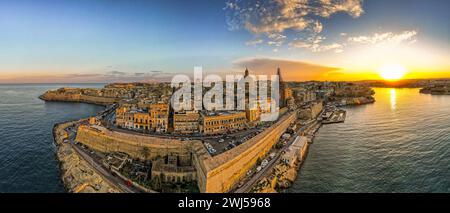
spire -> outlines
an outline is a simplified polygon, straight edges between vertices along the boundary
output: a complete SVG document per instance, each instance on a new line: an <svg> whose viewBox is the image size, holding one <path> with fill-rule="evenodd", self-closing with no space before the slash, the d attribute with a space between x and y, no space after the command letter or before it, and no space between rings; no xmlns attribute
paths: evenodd
<svg viewBox="0 0 450 213"><path fill-rule="evenodd" d="M280 108L282 108L286 106L286 95L285 97L286 89L285 82L283 80L281 74L281 70L278 66L277 70L277 74L279 78L279 94L280 100L279 104Z"/></svg>
<svg viewBox="0 0 450 213"><path fill-rule="evenodd" d="M248 76L249 76L249 72L247 67L246 66L245 75L244 73L244 78Z"/></svg>
<svg viewBox="0 0 450 213"><path fill-rule="evenodd" d="M282 82L283 81L282 78L281 74L281 70L278 66L277 70L277 74L279 77L279 81Z"/></svg>

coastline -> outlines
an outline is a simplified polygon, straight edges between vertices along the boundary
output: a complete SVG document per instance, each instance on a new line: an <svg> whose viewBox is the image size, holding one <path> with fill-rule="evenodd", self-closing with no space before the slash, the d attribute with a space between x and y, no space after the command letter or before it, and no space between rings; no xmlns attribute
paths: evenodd
<svg viewBox="0 0 450 213"><path fill-rule="evenodd" d="M63 92L53 91L46 91L46 92L38 97L40 99L44 101L61 102L74 102L92 104L102 106L107 106L113 104L117 102L117 99L113 98L100 97L90 96L79 94L67 94Z"/></svg>
<svg viewBox="0 0 450 213"><path fill-rule="evenodd" d="M299 159L295 162L294 166L289 166L282 162L278 162L269 176L260 180L253 188L251 192L258 193L283 193L292 186L298 175L300 171L301 167L308 155L309 147L313 144L315 135L318 130L324 125L320 122L316 122L305 130L308 140L305 154Z"/></svg>
<svg viewBox="0 0 450 213"><path fill-rule="evenodd" d="M64 138L68 138L66 129L71 126L88 119L79 119L81 120L61 123L54 126L53 133L54 139L57 149L57 158L60 163L61 179L67 192L84 192L93 193L120 192L122 190L110 182L95 170L89 162L77 153L69 142L64 142ZM264 185L258 190L251 190L251 192L257 192L272 193L281 192L290 187L296 179L309 149L309 145L313 143L315 134L323 124L317 121L315 121L306 127L302 134L308 137L306 152L295 164L295 166L283 165L283 163L278 162L271 173L275 174L268 178L266 177L258 181L256 186ZM79 102L107 106L108 104L90 99L81 99L78 97L73 97L69 94L65 94L53 95L56 91L49 91L39 97L39 98L46 101ZM374 98L360 97L348 98L345 102L340 100L340 106L361 105L375 102ZM103 97L97 97L101 99Z"/></svg>
<svg viewBox="0 0 450 213"><path fill-rule="evenodd" d="M115 193L120 192L116 187L109 183L96 172L89 163L76 153L71 146L70 142L63 142L68 136L65 129L83 120L83 119L76 121L72 121L55 124L53 131L54 142L57 148L56 157L58 159L61 177L66 192L75 193Z"/></svg>
<svg viewBox="0 0 450 213"><path fill-rule="evenodd" d="M310 146L314 143L315 134L318 132L323 125L333 125L333 123L326 123L315 121L303 131L304 136L308 137L307 143L306 152L298 158L293 167L282 162L278 162L270 174L266 177L260 180L253 188L251 192L258 193L283 193L287 190L293 185L297 178L301 168L306 159L307 159ZM368 100L362 102L358 101L352 102L346 102L345 106L359 106L368 104L372 104L376 102L375 98L369 99L364 98L364 100ZM361 100L360 98L356 98L353 100ZM300 153L297 153L297 156L300 156Z"/></svg>
<svg viewBox="0 0 450 213"><path fill-rule="evenodd" d="M434 91L426 89L421 89L420 92L422 94L437 95L435 96L444 95L450 95L450 90L448 91Z"/></svg>

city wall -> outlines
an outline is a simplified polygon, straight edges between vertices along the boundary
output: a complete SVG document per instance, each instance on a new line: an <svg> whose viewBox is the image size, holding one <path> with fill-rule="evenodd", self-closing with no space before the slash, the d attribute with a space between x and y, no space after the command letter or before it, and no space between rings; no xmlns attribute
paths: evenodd
<svg viewBox="0 0 450 213"><path fill-rule="evenodd" d="M104 152L124 152L135 158L141 158L152 159L159 156L166 156L169 154L174 154L183 155L192 154L192 164L196 169L196 179L200 192L209 192L213 193L228 192L241 181L251 167L255 166L259 158L267 154L280 137L285 131L296 119L296 113L288 113L282 117L273 125L253 138L242 144L228 151L213 157L211 157L204 146L201 141L182 141L175 139L148 136L144 136L111 131L101 127L91 127L81 125L78 130L76 141L80 142L97 151Z"/></svg>
<svg viewBox="0 0 450 213"><path fill-rule="evenodd" d="M207 170L208 171L206 177L207 181L205 191L208 192L220 193L229 191L242 180L246 173L251 167L255 166L258 160L269 152L270 150L289 126L296 120L296 113L289 113L280 118L278 122L245 143L219 155L207 159L204 163Z"/></svg>
<svg viewBox="0 0 450 213"><path fill-rule="evenodd" d="M54 91L48 91L39 98L46 101L52 101L73 102L77 102L94 104L103 105L108 105L117 102L116 98L111 98L94 96L90 96L79 94L72 94L62 93Z"/></svg>
<svg viewBox="0 0 450 213"><path fill-rule="evenodd" d="M186 143L178 140L166 138L145 136L130 134L107 130L106 128L87 126L81 125L78 130L76 140L84 144L97 151L104 152L124 152L135 158L146 159L151 159L168 155L169 154L175 154L180 155L189 154L191 146L194 142Z"/></svg>
<svg viewBox="0 0 450 213"><path fill-rule="evenodd" d="M78 129L76 140L94 150L107 153L110 152L123 152L134 158L145 159L150 160L159 157L166 156L170 154L174 154L180 156L185 156L192 153L192 164L196 169L196 177L200 191L205 192L206 175L206 170L203 165L203 161L210 156L203 145L201 141L182 141L175 139L159 137L144 136L113 131L108 130L102 127L80 125Z"/></svg>

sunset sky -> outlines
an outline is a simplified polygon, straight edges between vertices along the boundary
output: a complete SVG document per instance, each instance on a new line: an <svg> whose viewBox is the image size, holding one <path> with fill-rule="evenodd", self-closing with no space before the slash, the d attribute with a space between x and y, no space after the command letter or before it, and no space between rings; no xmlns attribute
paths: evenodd
<svg viewBox="0 0 450 213"><path fill-rule="evenodd" d="M390 67L401 67L404 71L401 78L433 78L450 77L450 0L271 0L249 1L240 0L138 1L84 0L69 1L59 0L0 0L0 83L104 82L125 81L169 81L172 75L180 73L192 74L194 66L203 66L204 72L224 74L242 72L247 66L253 74L272 73L280 66L286 80L350 80L381 79L381 72L391 72Z"/></svg>

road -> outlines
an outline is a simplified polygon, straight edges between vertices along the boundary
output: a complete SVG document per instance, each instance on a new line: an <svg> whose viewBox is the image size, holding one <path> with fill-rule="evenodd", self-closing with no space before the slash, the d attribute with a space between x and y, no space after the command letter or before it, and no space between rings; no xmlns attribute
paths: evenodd
<svg viewBox="0 0 450 213"><path fill-rule="evenodd" d="M296 137L310 125L313 126L311 125L315 122L311 121L313 122L308 122L306 126L301 127L290 139L288 143L280 150L279 150L277 154L273 159L269 161L268 165L261 170L261 171L257 173L253 176L242 186L234 191L234 193L248 193L257 182L263 178L271 174L272 169L276 166L276 163L280 160L282 153L284 153L295 140Z"/></svg>
<svg viewBox="0 0 450 213"><path fill-rule="evenodd" d="M281 154L292 144L295 139L296 135L289 140L289 141L278 153L273 159L269 161L267 166L253 176L241 187L235 190L236 193L241 193L250 191L253 186L257 181L266 176L270 174L272 170L281 157ZM111 130L126 133L138 135L148 136L148 134L140 133L135 131L117 128L114 124L115 116L115 107L113 107L103 113L102 114L102 120L104 121L104 125L108 127ZM207 141L214 146L217 139L224 136L190 136L189 138L192 140L198 139L202 140ZM239 132L232 134L228 134L229 138L234 139L241 138L247 135L258 131L258 128L254 128L249 130ZM177 138L177 135L161 135L153 134L152 136L158 137L173 138ZM304 126L298 130L297 133L302 131L306 127ZM217 154L223 149L219 148L216 150L220 151ZM226 141L221 144L227 144ZM307 125L312 124L309 122ZM183 137L182 135L178 137Z"/></svg>
<svg viewBox="0 0 450 213"><path fill-rule="evenodd" d="M128 193L142 193L143 191L133 186L128 186L123 179L119 178L115 176L95 160L93 156L92 156L83 149L74 143L74 141L76 137L76 132L72 130L67 130L65 131L69 131L69 138L71 146L76 152L79 156L80 156L87 162L88 162L91 167L109 183L117 188L123 192Z"/></svg>

